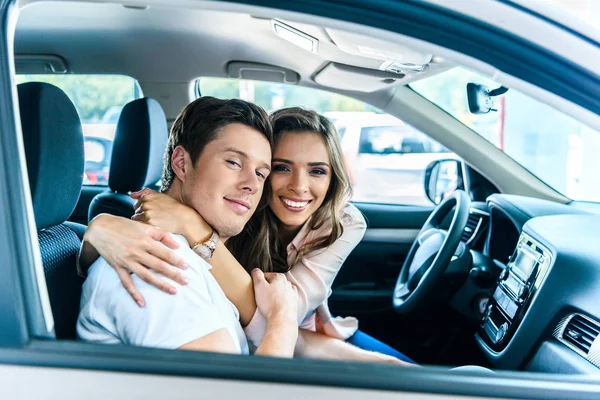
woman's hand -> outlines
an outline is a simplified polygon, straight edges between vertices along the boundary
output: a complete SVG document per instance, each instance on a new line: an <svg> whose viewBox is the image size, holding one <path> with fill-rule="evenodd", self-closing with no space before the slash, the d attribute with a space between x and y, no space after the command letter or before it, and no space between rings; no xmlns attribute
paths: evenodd
<svg viewBox="0 0 600 400"><path fill-rule="evenodd" d="M179 269L187 269L185 262L174 252L169 249L179 248L178 244L168 232L156 227L107 214L101 214L91 221L84 236L84 243L89 243L106 261L117 273L124 287L136 302L141 306L145 304L144 299L134 286L130 273L134 273L144 281L168 293L175 294L176 288L154 274L149 269L169 278L183 285L187 285L187 281L181 274Z"/></svg>
<svg viewBox="0 0 600 400"><path fill-rule="evenodd" d="M212 229L194 209L185 205L168 195L155 192L145 187L143 190L131 194L131 197L138 200L134 206L135 213L132 219L141 222L158 227L172 233L183 234L191 245L196 242L208 240L212 233Z"/></svg>

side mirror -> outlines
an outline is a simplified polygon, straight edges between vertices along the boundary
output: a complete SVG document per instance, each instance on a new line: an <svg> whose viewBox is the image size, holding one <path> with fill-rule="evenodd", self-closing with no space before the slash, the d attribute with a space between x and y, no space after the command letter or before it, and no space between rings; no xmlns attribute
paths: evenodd
<svg viewBox="0 0 600 400"><path fill-rule="evenodd" d="M453 159L444 159L431 162L427 167L425 172L424 185L425 193L429 200L436 204L438 204L457 189L464 189L461 161Z"/></svg>

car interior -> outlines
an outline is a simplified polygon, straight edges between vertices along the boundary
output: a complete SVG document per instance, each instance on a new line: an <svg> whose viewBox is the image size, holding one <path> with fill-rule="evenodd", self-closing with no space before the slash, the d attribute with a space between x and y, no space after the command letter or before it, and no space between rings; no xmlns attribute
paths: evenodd
<svg viewBox="0 0 600 400"><path fill-rule="evenodd" d="M75 327L83 279L77 275L76 258L87 223L101 212L130 218L134 202L127 194L145 187L158 188L169 127L184 106L203 93L199 77L268 82L342 95L364 103L405 122L449 150L425 167L417 185L428 198L423 204L387 204L365 201L354 202L369 223L365 236L345 262L334 283L329 303L333 315L358 317L360 329L404 353L421 364L445 366L480 365L489 369L572 374L597 374L600 370L600 248L600 202L572 200L565 191L558 190L525 162L477 132L478 127L457 118L418 89L419 83L470 66L453 60L453 51L407 36L377 30L355 24L287 12L216 2L186 7L66 1L27 3L19 11L14 40L15 74L34 78L16 85L30 189L46 286L54 322L54 341L75 341ZM37 76L118 75L132 78L139 87L139 97L125 103L115 128L108 182L98 185L84 184L84 134L74 99L42 79L35 81ZM447 190L447 169L454 171L456 187ZM405 144L425 153L423 143L411 138ZM528 89L515 80L507 93Z"/></svg>

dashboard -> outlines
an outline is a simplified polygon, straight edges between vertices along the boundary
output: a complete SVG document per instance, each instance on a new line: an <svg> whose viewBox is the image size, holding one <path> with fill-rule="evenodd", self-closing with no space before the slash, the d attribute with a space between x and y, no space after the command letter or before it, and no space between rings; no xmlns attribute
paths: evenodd
<svg viewBox="0 0 600 400"><path fill-rule="evenodd" d="M487 199L486 208L490 218L482 254L502 269L491 290L491 294L475 337L478 344L494 367L502 369L522 369L541 372L595 374L600 372L600 209L581 207L574 203L567 205L536 199L518 196L495 194Z"/></svg>

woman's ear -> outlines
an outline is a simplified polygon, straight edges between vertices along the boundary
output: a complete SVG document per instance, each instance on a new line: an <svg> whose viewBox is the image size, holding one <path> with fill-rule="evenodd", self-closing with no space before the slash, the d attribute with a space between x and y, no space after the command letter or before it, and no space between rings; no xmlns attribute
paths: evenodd
<svg viewBox="0 0 600 400"><path fill-rule="evenodd" d="M177 146L174 150L171 157L171 167L175 175L183 182L185 182L186 174L189 173L188 169L192 166L188 161L190 160L189 155L185 149L181 146Z"/></svg>

